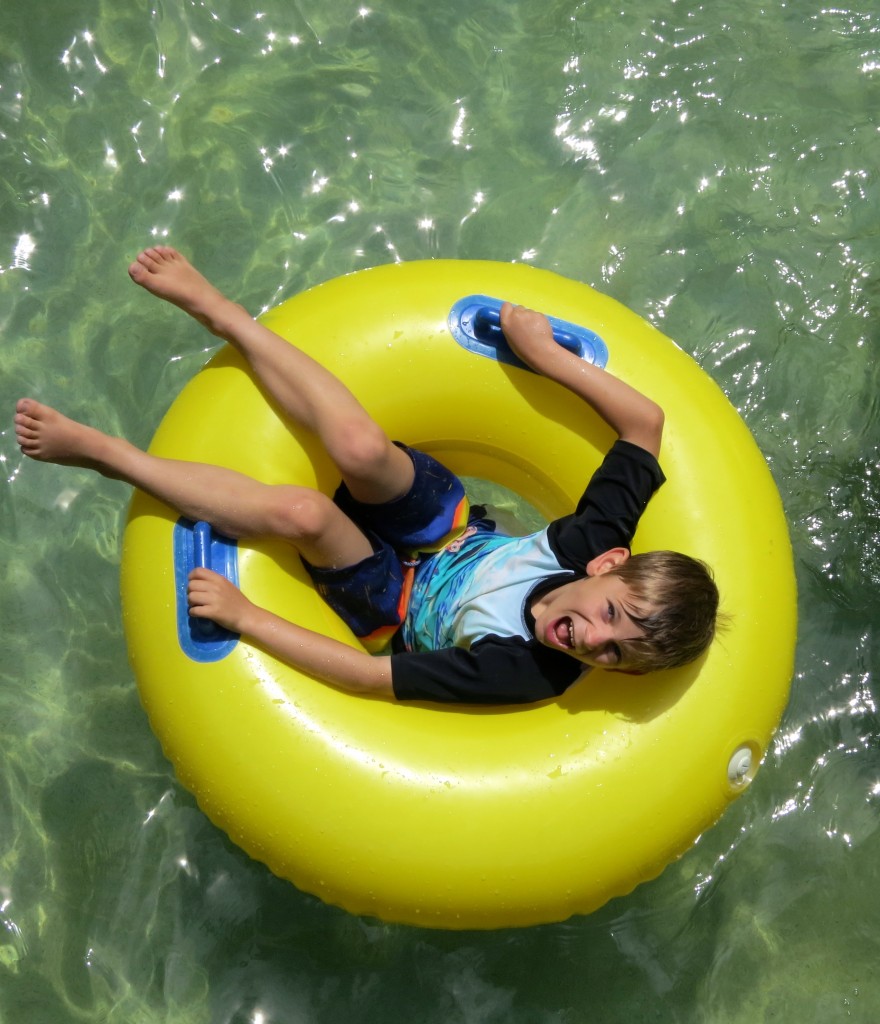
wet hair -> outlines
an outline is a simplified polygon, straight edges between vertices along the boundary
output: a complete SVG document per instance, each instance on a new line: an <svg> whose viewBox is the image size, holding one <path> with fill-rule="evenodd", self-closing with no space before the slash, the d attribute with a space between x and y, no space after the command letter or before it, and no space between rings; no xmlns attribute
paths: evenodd
<svg viewBox="0 0 880 1024"><path fill-rule="evenodd" d="M644 672L677 667L688 664L703 654L714 638L718 622L719 594L710 567L700 560L674 551L654 551L634 555L608 572L626 583L630 595L626 611L643 632L642 636L621 644L622 659L629 671Z"/></svg>

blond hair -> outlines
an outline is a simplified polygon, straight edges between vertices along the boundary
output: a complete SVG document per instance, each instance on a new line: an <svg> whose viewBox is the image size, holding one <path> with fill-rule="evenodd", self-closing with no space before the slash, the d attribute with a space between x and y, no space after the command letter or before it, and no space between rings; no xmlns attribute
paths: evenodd
<svg viewBox="0 0 880 1024"><path fill-rule="evenodd" d="M610 570L608 575L615 575L625 583L630 593L627 610L634 623L641 628L644 635L621 644L622 659L630 671L643 672L679 667L696 659L707 649L715 636L718 620L719 594L710 567L700 560L674 551L654 551L635 555Z"/></svg>

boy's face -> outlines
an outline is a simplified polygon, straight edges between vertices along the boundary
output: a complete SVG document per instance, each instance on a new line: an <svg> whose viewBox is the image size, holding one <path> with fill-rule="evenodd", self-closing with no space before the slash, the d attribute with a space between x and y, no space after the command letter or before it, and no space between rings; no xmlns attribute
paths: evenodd
<svg viewBox="0 0 880 1024"><path fill-rule="evenodd" d="M631 619L631 613L644 616L645 612L631 597L628 586L616 575L608 575L608 571L628 557L626 549L614 549L595 559L587 566L588 576L556 588L534 602L531 609L535 619L535 636L544 646L564 652L585 665L610 669L627 669L624 641L639 638L643 630Z"/></svg>

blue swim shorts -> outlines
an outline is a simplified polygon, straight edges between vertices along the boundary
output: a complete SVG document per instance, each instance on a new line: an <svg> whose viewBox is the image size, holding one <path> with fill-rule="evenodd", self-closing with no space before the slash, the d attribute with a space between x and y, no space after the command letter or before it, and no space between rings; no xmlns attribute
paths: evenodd
<svg viewBox="0 0 880 1024"><path fill-rule="evenodd" d="M401 498L380 505L364 504L353 498L343 483L334 494L334 501L363 531L373 545L373 554L355 565L336 569L319 568L302 560L319 593L352 630L368 650L375 651L385 646L404 620L411 590L414 570L422 555L440 550L463 532L468 523L469 507L462 483L451 471L429 455L395 441L413 460L415 475L411 490Z"/></svg>

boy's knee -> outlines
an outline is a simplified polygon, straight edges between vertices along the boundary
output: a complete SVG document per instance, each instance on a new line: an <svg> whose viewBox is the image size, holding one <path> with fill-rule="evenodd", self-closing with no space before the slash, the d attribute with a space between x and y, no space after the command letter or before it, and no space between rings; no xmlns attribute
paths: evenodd
<svg viewBox="0 0 880 1024"><path fill-rule="evenodd" d="M334 453L336 462L344 476L370 476L374 470L381 472L386 467L392 444L380 426L371 421L365 425L364 421L359 421L343 433L343 438L340 450Z"/></svg>
<svg viewBox="0 0 880 1024"><path fill-rule="evenodd" d="M270 512L270 533L296 541L311 542L323 536L332 525L332 517L339 512L332 500L320 492L307 488L280 486L274 489L274 498Z"/></svg>

